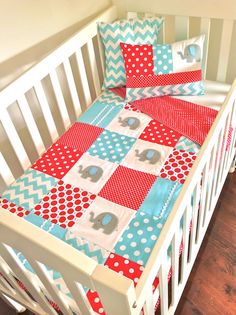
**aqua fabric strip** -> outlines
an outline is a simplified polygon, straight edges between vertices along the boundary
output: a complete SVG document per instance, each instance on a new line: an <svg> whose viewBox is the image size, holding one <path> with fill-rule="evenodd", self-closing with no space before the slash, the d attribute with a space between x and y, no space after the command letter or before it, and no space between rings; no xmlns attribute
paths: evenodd
<svg viewBox="0 0 236 315"><path fill-rule="evenodd" d="M157 178L157 179L150 190L140 208L139 211L142 211L150 215L158 217L160 219L164 218L165 219L167 218L179 194L182 187L180 183L172 181L167 179L161 178Z"/></svg>

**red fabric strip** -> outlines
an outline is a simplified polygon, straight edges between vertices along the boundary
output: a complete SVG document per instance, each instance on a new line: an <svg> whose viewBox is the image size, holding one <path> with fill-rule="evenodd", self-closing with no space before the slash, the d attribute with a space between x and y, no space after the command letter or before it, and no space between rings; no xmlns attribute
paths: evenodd
<svg viewBox="0 0 236 315"><path fill-rule="evenodd" d="M143 88L147 87L158 86L171 85L188 83L200 81L202 80L202 71L200 70L193 70L195 71L190 71L174 73L159 75L137 76L135 76L127 77L127 83L126 81L127 88Z"/></svg>

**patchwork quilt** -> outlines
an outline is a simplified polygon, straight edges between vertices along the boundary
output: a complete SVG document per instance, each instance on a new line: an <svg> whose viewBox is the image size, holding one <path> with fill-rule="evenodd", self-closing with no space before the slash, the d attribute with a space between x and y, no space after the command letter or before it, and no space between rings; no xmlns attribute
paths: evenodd
<svg viewBox="0 0 236 315"><path fill-rule="evenodd" d="M154 246L200 149L200 145L187 138L177 131L145 114L133 104L127 104L122 97L111 91L106 91L95 102L61 138L54 144L15 182L1 196L0 203L2 208L15 214L59 238L98 262L131 279L137 284ZM89 300L95 312L99 314L104 314L98 295L94 292L85 288ZM50 270L56 284L64 293L68 293L66 288L58 272ZM18 254L27 268L32 269L20 252Z"/></svg>

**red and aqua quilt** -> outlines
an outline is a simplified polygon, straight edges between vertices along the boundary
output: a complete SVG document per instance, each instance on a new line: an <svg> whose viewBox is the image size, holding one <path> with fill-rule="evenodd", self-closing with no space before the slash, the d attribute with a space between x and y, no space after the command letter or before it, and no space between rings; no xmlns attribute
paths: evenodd
<svg viewBox="0 0 236 315"><path fill-rule="evenodd" d="M131 104L125 103L121 94L106 90L66 133L55 143L14 183L1 195L0 203L2 208L15 214L59 238L98 262L131 279L137 284L176 199L200 149L200 145L188 138L184 129L178 128L181 124L192 132L192 121L201 119L192 112L188 114L186 125L178 116L171 129L171 113L168 106L174 106L171 97L152 99L151 107L147 100ZM90 302L95 312L103 315L104 312L96 292L85 289ZM50 270L56 283L64 293L68 293L57 271ZM32 269L21 253L17 253L27 268ZM212 122L216 115L210 109L207 114L212 115ZM189 104L182 103L183 108ZM161 104L165 106L161 112Z"/></svg>

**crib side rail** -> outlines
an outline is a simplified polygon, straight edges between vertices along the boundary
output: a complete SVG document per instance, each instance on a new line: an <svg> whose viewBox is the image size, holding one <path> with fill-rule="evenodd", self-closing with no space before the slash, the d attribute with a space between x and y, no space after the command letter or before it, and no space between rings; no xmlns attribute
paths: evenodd
<svg viewBox="0 0 236 315"><path fill-rule="evenodd" d="M1 176L7 186L15 178L22 174L45 150L52 143L67 129L101 92L101 86L103 78L102 61L98 47L99 43L97 35L97 21L113 21L116 17L116 8L112 6L105 11L63 44L39 62L3 90L0 93L1 114L0 115L0 192L1 190ZM14 157L11 161L6 157L10 155Z"/></svg>
<svg viewBox="0 0 236 315"><path fill-rule="evenodd" d="M158 297L160 298L161 315L173 315L185 286L208 226L219 196L233 160L236 152L236 79L210 131L188 176L178 198L154 248L140 280L136 288L137 296L137 314L141 309L145 301L147 307L144 315L153 315L155 307ZM148 292L152 292L152 285L156 276L159 276L159 287L154 294L157 299L148 298ZM172 275L170 282L169 277L170 271ZM169 258L171 263L167 263ZM167 291L171 291L171 296ZM180 250L183 252L180 256ZM168 257L168 251L171 253Z"/></svg>
<svg viewBox="0 0 236 315"><path fill-rule="evenodd" d="M103 302L103 306L108 315L128 314L132 315L132 306L135 300L135 291L132 281L103 266L98 265L98 263L67 244L16 216L12 225L12 214L0 210L0 292L14 299L35 313L41 315L57 315L56 311L52 306L52 302L57 304L63 315L94 315L94 313L83 288L84 287L97 291ZM109 291L103 288L109 283ZM56 281L60 277L60 282ZM61 288L57 288L59 284Z"/></svg>
<svg viewBox="0 0 236 315"><path fill-rule="evenodd" d="M235 34L236 20L234 19L224 18L216 19L210 17L173 15L161 14L156 14L152 13L144 13L147 17L156 15L165 17L163 26L160 30L158 37L158 43L171 43L177 41L184 40L201 34L205 34L205 37L202 66L204 79L232 83L232 82L236 76L236 69L234 65L235 48L234 44L236 33ZM144 16L142 13L132 12L128 12L128 17Z"/></svg>

